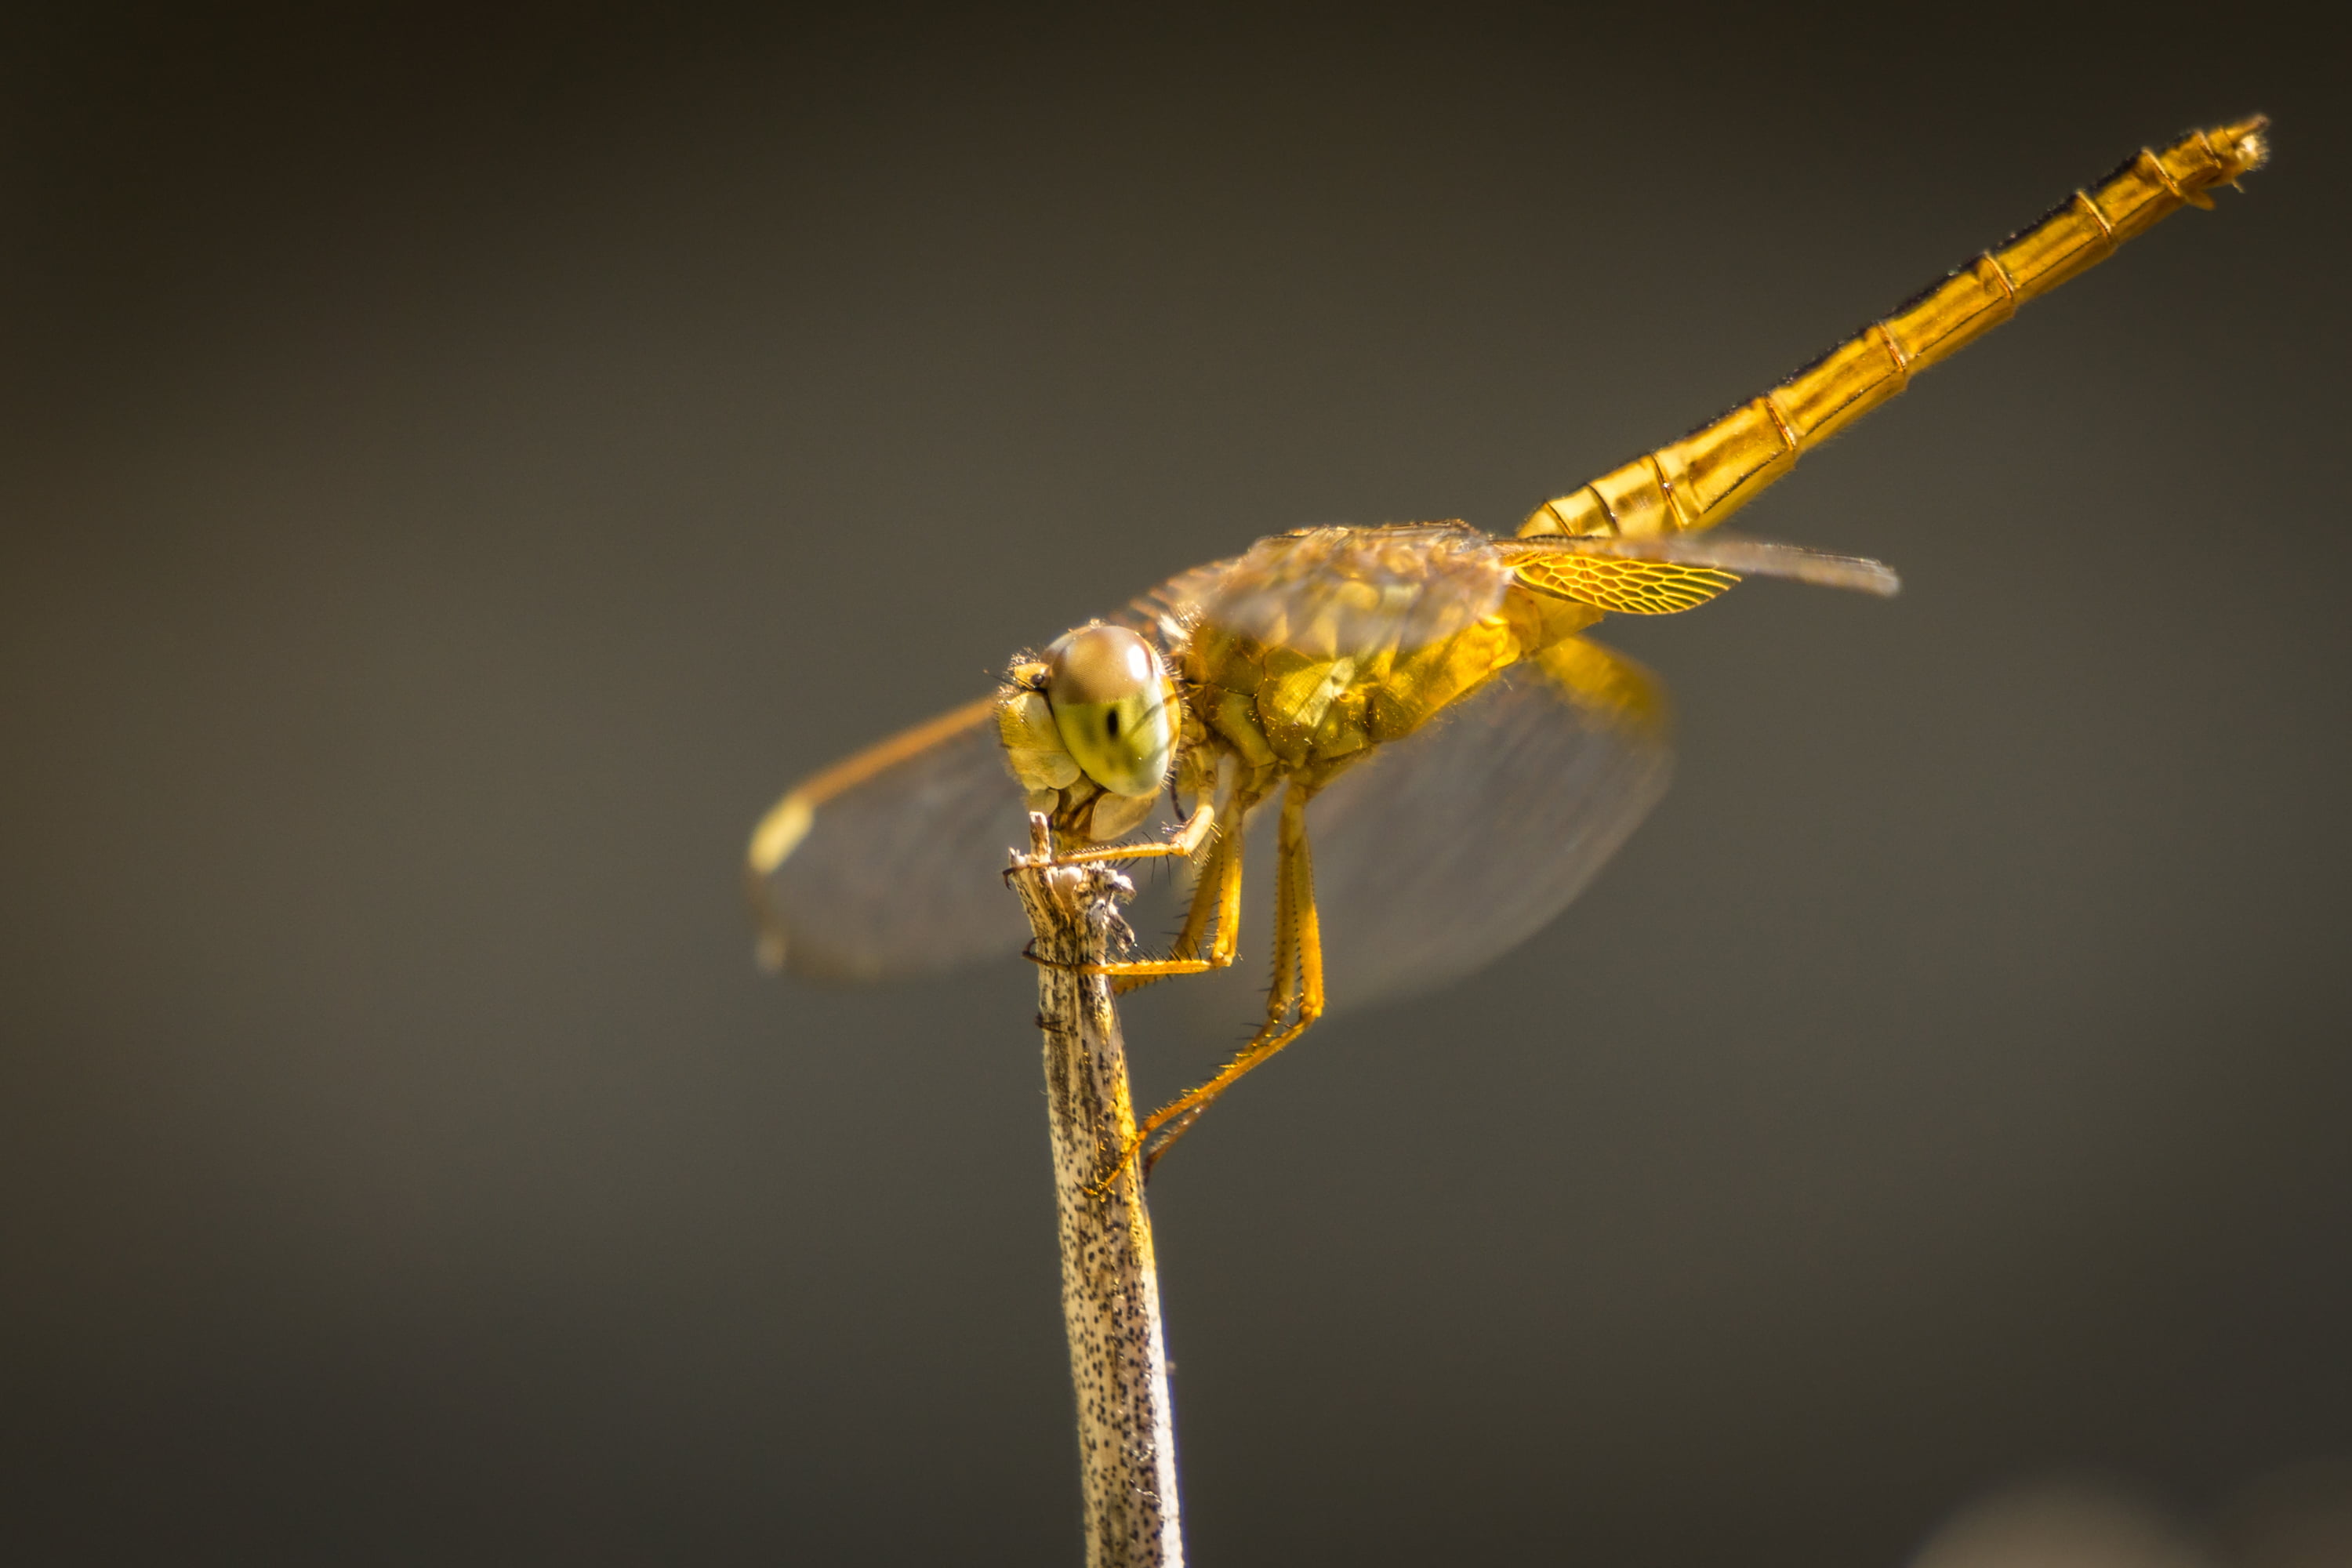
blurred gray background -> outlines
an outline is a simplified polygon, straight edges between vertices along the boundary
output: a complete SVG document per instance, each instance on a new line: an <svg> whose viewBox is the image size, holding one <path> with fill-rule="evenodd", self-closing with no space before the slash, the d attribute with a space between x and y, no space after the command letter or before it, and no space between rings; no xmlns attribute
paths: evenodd
<svg viewBox="0 0 2352 1568"><path fill-rule="evenodd" d="M1217 1108L1155 1182L1191 1535L1199 1563L1902 1563L1971 1500L2035 1476L2105 1475L2195 1535L2285 1469L2352 1450L2352 1068L2347 494L2347 36L2186 10L1486 11L804 18L611 5L499 10L187 5L16 10L0 54L0 1556L39 1563L1074 1563L1077 1509L1030 974L1019 962L892 993L829 992L756 974L734 878L750 824L784 784L856 745L982 690L1006 656L1193 563L1298 524L1461 516L1492 529L1767 384L2147 143L2259 109L2276 117L2277 163L2212 214L2184 213L1914 387L1751 509L1746 529L1893 560L1909 590L1891 605L1761 584L1694 616L1607 632L1673 680L1684 736L1675 789L1588 897L1537 940L1442 994L1332 1021ZM1143 1094L1175 1090L1240 1040L1244 1012L1190 1009L1170 987L1129 1009Z"/></svg>

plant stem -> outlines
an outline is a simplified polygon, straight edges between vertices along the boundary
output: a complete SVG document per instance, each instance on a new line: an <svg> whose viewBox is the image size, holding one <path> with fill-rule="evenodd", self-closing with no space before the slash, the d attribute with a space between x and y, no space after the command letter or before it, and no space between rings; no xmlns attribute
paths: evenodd
<svg viewBox="0 0 2352 1568"><path fill-rule="evenodd" d="M1031 854L1014 854L1011 877L1034 931L1061 1255L1063 1303L1076 1389L1087 1568L1181 1568L1182 1553L1176 1488L1172 1418L1151 1231L1137 1162L1131 1161L1103 1196L1090 1191L1133 1135L1135 1125L1120 1028L1106 977L1080 973L1074 965L1107 962L1114 937L1127 935L1115 901L1133 891L1126 878L1106 865L1055 866L1045 817L1030 816Z"/></svg>

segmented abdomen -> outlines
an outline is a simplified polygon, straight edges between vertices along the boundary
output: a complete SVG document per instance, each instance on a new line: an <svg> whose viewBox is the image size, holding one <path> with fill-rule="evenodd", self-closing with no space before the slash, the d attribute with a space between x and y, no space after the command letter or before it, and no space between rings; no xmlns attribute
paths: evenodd
<svg viewBox="0 0 2352 1568"><path fill-rule="evenodd" d="M1950 355L2013 315L2018 305L2076 276L2185 204L2210 207L2206 192L2260 166L2267 154L2262 116L2215 130L2194 132L2159 153L2144 149L2091 193L2083 191L1995 250L1982 254L1770 391L1683 438L1612 471L1531 513L1519 534L1657 534L1712 527L1785 473L1801 455L1906 389L1912 374Z"/></svg>

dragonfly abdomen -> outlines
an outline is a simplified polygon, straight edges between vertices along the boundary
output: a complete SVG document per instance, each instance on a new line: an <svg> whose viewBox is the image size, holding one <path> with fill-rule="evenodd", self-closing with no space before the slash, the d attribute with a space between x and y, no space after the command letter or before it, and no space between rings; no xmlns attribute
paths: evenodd
<svg viewBox="0 0 2352 1568"><path fill-rule="evenodd" d="M2078 275L2184 205L2210 207L2209 191L2260 166L2267 155L2263 118L2258 117L2217 130L2193 132L2159 153L2145 148L2091 192L2082 191L1996 249L1982 254L1798 372L1780 385L1694 432L1536 510L1520 530L1520 536L1615 534L1640 538L1715 526L1787 471L1800 456L1906 389L1911 377L2011 318L2018 305Z"/></svg>

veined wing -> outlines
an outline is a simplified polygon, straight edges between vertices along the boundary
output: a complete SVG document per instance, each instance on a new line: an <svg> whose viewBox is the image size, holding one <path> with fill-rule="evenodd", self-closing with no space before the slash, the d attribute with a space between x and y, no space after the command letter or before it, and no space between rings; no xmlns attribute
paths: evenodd
<svg viewBox="0 0 2352 1568"><path fill-rule="evenodd" d="M1431 646L1460 633L1502 605L1511 574L1496 541L1463 523L1451 521L1370 527L1319 527L1264 538L1240 557L1182 574L1138 602L1135 609L1156 604L1181 607L1184 620L1324 661L1344 657L1361 662Z"/></svg>
<svg viewBox="0 0 2352 1568"><path fill-rule="evenodd" d="M1379 752L1326 788L1307 815L1328 993L1335 1008L1424 989L1480 967L1549 922L1587 884L1661 795L1672 772L1668 714L1662 683L1642 666L1597 644L1573 637L1504 672L1439 721Z"/></svg>
<svg viewBox="0 0 2352 1568"><path fill-rule="evenodd" d="M1899 576L1883 563L1720 531L1633 537L1607 535L1552 536L1497 542L1497 551L1524 584L1537 591L1625 614L1670 614L1694 607L1732 586L1743 576L1767 576L1891 597L1900 591Z"/></svg>
<svg viewBox="0 0 2352 1568"><path fill-rule="evenodd" d="M1008 849L1026 843L1024 799L1003 760L992 697L973 702L862 752L802 783L771 808L752 837L746 874L747 890L759 922L761 960L769 966L831 979L868 981L939 972L979 958L1018 952L1026 931L1018 902L1001 883Z"/></svg>

